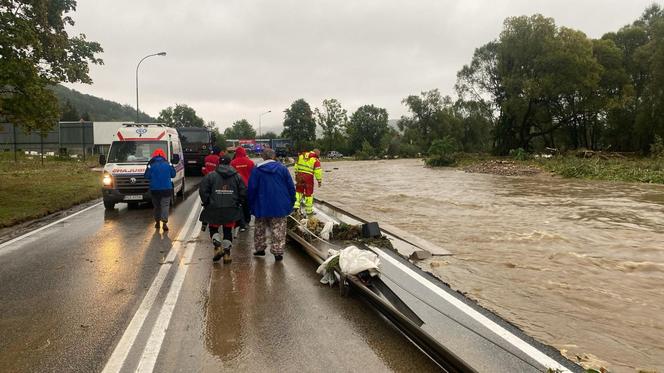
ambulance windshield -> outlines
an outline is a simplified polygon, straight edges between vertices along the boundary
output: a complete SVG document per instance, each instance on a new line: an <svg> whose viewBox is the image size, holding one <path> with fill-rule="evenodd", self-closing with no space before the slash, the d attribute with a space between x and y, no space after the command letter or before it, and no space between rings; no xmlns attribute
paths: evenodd
<svg viewBox="0 0 664 373"><path fill-rule="evenodd" d="M149 161L153 152L160 147L168 155L168 145L166 141L114 141L111 146L108 158L108 163L143 163Z"/></svg>

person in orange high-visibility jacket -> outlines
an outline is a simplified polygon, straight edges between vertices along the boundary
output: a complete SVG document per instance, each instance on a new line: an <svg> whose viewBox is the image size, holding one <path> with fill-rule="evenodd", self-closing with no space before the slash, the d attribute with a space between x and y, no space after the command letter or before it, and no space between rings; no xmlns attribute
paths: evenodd
<svg viewBox="0 0 664 373"><path fill-rule="evenodd" d="M299 209L302 198L304 198L305 210L307 214L312 214L313 210L314 196L313 198L314 186L314 179L316 179L319 187L322 185L322 171L319 158L321 150L315 149L310 152L304 152L300 154L297 161L294 166L296 186L296 200L294 205L294 209Z"/></svg>

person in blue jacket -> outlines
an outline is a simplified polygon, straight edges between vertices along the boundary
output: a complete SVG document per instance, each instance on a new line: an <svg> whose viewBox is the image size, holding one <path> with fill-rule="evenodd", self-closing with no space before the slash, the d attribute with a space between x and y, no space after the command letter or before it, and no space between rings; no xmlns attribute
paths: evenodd
<svg viewBox="0 0 664 373"><path fill-rule="evenodd" d="M251 212L256 217L254 234L255 256L264 256L267 245L267 230L271 232L271 244L270 251L274 256L276 261L282 261L286 242L287 216L291 213L295 198L295 186L288 170L285 166L275 160L275 151L269 148L263 150L262 155L263 161L253 169L249 178L248 189L248 199Z"/></svg>
<svg viewBox="0 0 664 373"><path fill-rule="evenodd" d="M154 209L155 228L159 229L162 222L164 223L161 227L165 232L169 230L167 225L170 203L173 191L173 186L171 178L176 177L176 170L167 160L163 149L159 148L154 151L143 176L150 181L149 186L152 202Z"/></svg>

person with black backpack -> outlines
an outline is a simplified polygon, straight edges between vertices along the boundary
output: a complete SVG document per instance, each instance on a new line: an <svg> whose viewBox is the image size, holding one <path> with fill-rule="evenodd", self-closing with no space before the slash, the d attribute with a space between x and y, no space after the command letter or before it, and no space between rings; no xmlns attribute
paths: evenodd
<svg viewBox="0 0 664 373"><path fill-rule="evenodd" d="M201 220L209 225L209 231L214 247L214 254L213 261L219 261L223 255L223 263L231 263L232 230L235 226L235 222L243 219L242 203L246 200L247 189L241 177L234 168L230 166L231 158L227 154L221 158L219 166L215 170L204 177L199 188L199 193L204 209L201 215ZM221 227L222 234L218 233Z"/></svg>

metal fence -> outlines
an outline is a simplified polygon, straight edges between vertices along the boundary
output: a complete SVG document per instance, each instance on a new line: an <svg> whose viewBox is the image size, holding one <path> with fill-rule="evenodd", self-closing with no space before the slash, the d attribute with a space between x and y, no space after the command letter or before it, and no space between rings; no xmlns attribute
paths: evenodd
<svg viewBox="0 0 664 373"><path fill-rule="evenodd" d="M26 132L21 127L8 123L0 123L0 151L5 152L13 152L15 161L18 154L25 154L43 156L56 156L86 159L85 158L95 155L95 150L99 150L94 146L93 127L92 122L59 122L53 130L42 132Z"/></svg>

